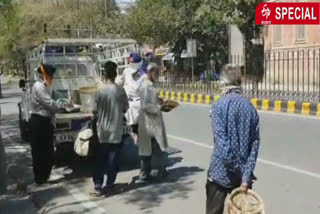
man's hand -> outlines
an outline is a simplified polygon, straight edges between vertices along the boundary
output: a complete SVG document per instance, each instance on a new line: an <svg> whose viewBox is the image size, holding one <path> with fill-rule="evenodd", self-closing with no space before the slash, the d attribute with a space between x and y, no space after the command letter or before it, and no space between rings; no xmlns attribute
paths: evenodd
<svg viewBox="0 0 320 214"><path fill-rule="evenodd" d="M160 110L164 112L168 112L172 110L172 108L168 106L164 105L162 105L160 109Z"/></svg>
<svg viewBox="0 0 320 214"><path fill-rule="evenodd" d="M67 106L69 108L74 108L76 107L72 104L74 103L68 103Z"/></svg>
<svg viewBox="0 0 320 214"><path fill-rule="evenodd" d="M164 104L164 100L161 98L159 98L159 104L162 105Z"/></svg>
<svg viewBox="0 0 320 214"><path fill-rule="evenodd" d="M246 194L248 191L249 187L247 183L242 183L240 189L241 187L241 191L242 189Z"/></svg>

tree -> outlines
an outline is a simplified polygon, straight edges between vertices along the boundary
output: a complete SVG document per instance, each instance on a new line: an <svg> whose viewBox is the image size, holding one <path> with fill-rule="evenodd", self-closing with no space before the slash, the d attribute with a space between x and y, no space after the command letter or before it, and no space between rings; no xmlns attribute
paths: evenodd
<svg viewBox="0 0 320 214"><path fill-rule="evenodd" d="M125 27L127 31L123 33L128 36L137 40L141 44L149 44L156 48L161 45L165 44L171 41L176 37L181 21L180 17L176 13L174 9L168 6L165 0L142 0L137 3L137 6L131 9L126 17L125 22Z"/></svg>
<svg viewBox="0 0 320 214"><path fill-rule="evenodd" d="M253 43L253 40L258 38L262 26L255 26L255 9L260 2L263 2L260 0L236 0L238 1L230 0L218 0L205 3L198 9L197 14L197 20L199 24L202 28L204 33L208 35L212 35L220 41L216 41L216 44L226 38L227 32L228 31L224 30L230 24L234 24L238 25L239 29L243 34L245 39L246 59L246 63L252 63L252 57L261 52L256 50L263 48L261 45L257 45ZM224 41L226 49L221 47L219 52L225 55L225 60L228 52L227 49L227 41ZM251 66L245 66L248 67L253 67Z"/></svg>
<svg viewBox="0 0 320 214"><path fill-rule="evenodd" d="M150 43L156 46L169 43L175 53L178 64L177 70L182 70L182 62L180 59L181 52L186 49L186 40L191 37L197 40L198 50L196 73L197 74L203 70L210 59L214 59L218 70L228 61L228 24L237 24L244 35L247 49L253 47L252 39L259 35L259 27L254 26L255 10L256 6L262 0L216 0L212 1L194 0L158 0L154 1L150 0L140 0L135 8L127 15L128 24L127 28L132 38L136 39L141 43Z"/></svg>
<svg viewBox="0 0 320 214"><path fill-rule="evenodd" d="M55 28L64 28L69 24L72 29L79 28L91 29L101 35L116 31L114 19L118 18L119 12L113 0L108 1L106 5L104 0L59 0L54 1L32 0L22 0L18 1L0 0L0 61L2 65L11 70L21 71L24 66L24 61L26 52L38 44L47 36L67 37L68 33ZM43 27L45 23L50 30L47 35L43 31ZM87 32L86 36L90 36Z"/></svg>
<svg viewBox="0 0 320 214"><path fill-rule="evenodd" d="M1 7L0 20L0 59L2 66L0 67L5 67L5 71L11 68L13 68L17 69L18 66L17 61L13 60L18 57L19 57L19 52L20 50L18 46L17 41L18 36L16 33L18 30L18 21L16 16L17 12L17 11L12 2L7 0L6 1L2 1Z"/></svg>

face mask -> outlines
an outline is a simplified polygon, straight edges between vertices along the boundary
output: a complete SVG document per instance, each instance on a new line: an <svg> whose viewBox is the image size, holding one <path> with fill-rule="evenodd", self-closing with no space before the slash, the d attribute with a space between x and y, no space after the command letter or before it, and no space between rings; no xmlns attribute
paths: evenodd
<svg viewBox="0 0 320 214"><path fill-rule="evenodd" d="M53 78L46 73L43 65L41 65L40 70L41 68L41 72L43 76L43 78L47 86L50 87L52 84Z"/></svg>
<svg viewBox="0 0 320 214"><path fill-rule="evenodd" d="M227 85L225 81L224 80L220 80L219 83L219 89L222 89L226 87Z"/></svg>
<svg viewBox="0 0 320 214"><path fill-rule="evenodd" d="M47 75L46 76L45 74L44 79L48 87L51 87L53 79L53 78Z"/></svg>
<svg viewBox="0 0 320 214"><path fill-rule="evenodd" d="M221 80L219 82L219 88L220 94L219 92L220 95L224 94L227 87L227 83L226 85L225 81Z"/></svg>

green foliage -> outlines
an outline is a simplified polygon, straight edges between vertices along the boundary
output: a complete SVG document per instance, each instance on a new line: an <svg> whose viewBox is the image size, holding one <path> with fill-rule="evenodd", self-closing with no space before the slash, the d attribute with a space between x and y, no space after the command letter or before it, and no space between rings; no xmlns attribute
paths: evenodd
<svg viewBox="0 0 320 214"><path fill-rule="evenodd" d="M178 65L182 65L179 56L186 47L186 39L191 38L197 39L198 57L195 63L204 65L199 70L204 69L209 59L214 59L218 68L228 60L228 45L227 28L228 24L237 24L245 36L247 49L253 49L252 39L259 35L260 27L255 26L254 21L255 7L263 0L139 0L136 5L123 15L116 6L114 0L62 0L58 1L26 0L13 1L9 0L0 0L0 63L18 69L23 66L23 61L26 51L38 44L46 36L43 32L43 24L47 24L49 29L65 27L70 24L72 28L92 28L96 35L102 36L112 34L135 39L141 44L148 44L155 48L161 45L167 44L173 48L178 60ZM69 35L65 32L50 30L55 36L64 37Z"/></svg>
<svg viewBox="0 0 320 214"><path fill-rule="evenodd" d="M8 69L23 70L25 55L27 51L37 45L47 36L53 35L59 37L65 37L69 35L66 32L53 29L55 28L64 28L69 24L73 29L77 28L88 29L92 27L94 31L101 35L114 32L115 27L113 20L120 14L115 5L114 1L110 0L106 6L104 0L63 0L50 2L41 0L22 0L16 1L4 0L0 0L0 66ZM48 35L44 35L43 28L45 23L50 30Z"/></svg>
<svg viewBox="0 0 320 214"><path fill-rule="evenodd" d="M153 47L157 47L160 45L165 44L175 39L178 32L179 27L180 23L180 18L174 9L168 6L164 0L142 0L138 2L137 7L132 8L127 16L125 20L125 27L128 31L124 33L131 37L135 39L142 44L145 43L152 45Z"/></svg>
<svg viewBox="0 0 320 214"><path fill-rule="evenodd" d="M179 59L180 54L186 47L186 40L191 37L197 40L198 54L197 64L206 65L210 59L214 58L218 70L228 59L228 24L237 24L243 33L246 40L246 46L249 47L253 46L251 40L259 34L259 27L254 26L254 16L256 6L262 0L214 0L210 1L196 0L140 0L135 8L133 8L125 18L125 22L126 35L135 39L141 43L146 43L150 44L154 47L164 44L169 44L173 49L178 59L178 70L182 70L182 65ZM202 66L198 72L206 68Z"/></svg>

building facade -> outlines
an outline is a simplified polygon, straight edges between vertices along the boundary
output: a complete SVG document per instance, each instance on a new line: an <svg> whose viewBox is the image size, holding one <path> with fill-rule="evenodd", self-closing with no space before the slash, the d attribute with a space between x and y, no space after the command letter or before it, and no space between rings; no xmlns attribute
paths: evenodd
<svg viewBox="0 0 320 214"><path fill-rule="evenodd" d="M271 93L279 95L280 93L287 99L289 95L291 99L298 97L298 100L307 100L320 99L320 25L266 25L263 30L263 37L265 53L264 61L265 69L263 82L261 83L261 89L265 91L272 91ZM289 2L320 2L319 0L315 1L291 1ZM269 2L288 2L290 1L266 1Z"/></svg>

